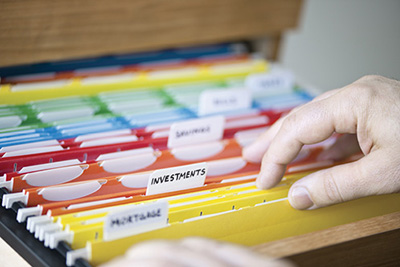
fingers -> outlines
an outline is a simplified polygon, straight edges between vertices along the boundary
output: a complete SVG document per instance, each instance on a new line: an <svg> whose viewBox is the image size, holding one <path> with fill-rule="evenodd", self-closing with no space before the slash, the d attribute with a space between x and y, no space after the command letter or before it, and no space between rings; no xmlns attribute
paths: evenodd
<svg viewBox="0 0 400 267"><path fill-rule="evenodd" d="M289 201L292 206L297 209L312 209L326 206L371 195L384 194L398 192L400 189L400 180L395 176L397 166L393 167L393 162L385 157L385 151L379 151L368 155L355 162L337 166L316 172L294 183L289 192ZM380 180L380 183L375 182Z"/></svg>
<svg viewBox="0 0 400 267"><path fill-rule="evenodd" d="M176 241L152 241L139 244L129 249L125 258L120 258L111 262L103 267L132 266L150 266L154 267L167 266L204 267L202 266L221 267L227 266L240 267L250 266L259 267L290 267L292 265L286 261L276 259L272 259L261 254L258 254L245 247L232 244L219 242L214 240L196 237L192 237Z"/></svg>
<svg viewBox="0 0 400 267"><path fill-rule="evenodd" d="M257 163L261 162L263 156L269 147L271 142L279 130L284 120L288 116L285 116L276 121L270 128L259 137L258 137L256 141L243 149L243 156L247 161ZM324 93L314 98L311 102L316 102L327 98L331 96L336 94L340 89L335 89L337 90L332 90ZM288 115L292 114L299 110L302 106L293 109Z"/></svg>
<svg viewBox="0 0 400 267"><path fill-rule="evenodd" d="M324 99L308 103L289 115L284 119L280 128L271 142L267 151L263 158L261 170L257 182L257 186L264 189L270 188L278 183L282 177L286 169L286 165L294 159L305 144L312 144L320 142L331 136L333 132L346 133L354 133L357 125L357 118L351 111L351 106L347 101L343 101L343 97L336 93Z"/></svg>
<svg viewBox="0 0 400 267"><path fill-rule="evenodd" d="M171 261L164 259L155 258L151 259L150 258L144 259L139 259L123 257L119 257L99 266L100 267L123 267L132 266L153 267L168 267L172 266L177 267L185 267L187 266L177 264L176 262Z"/></svg>
<svg viewBox="0 0 400 267"><path fill-rule="evenodd" d="M148 242L142 243L131 248L126 254L127 257L133 260L138 261L144 261L142 262L150 261L163 263L167 262L171 266L201 267L206 266L217 267L221 267L225 266L221 262L211 255L206 256L191 249L183 245L179 242L167 241L152 241Z"/></svg>
<svg viewBox="0 0 400 267"><path fill-rule="evenodd" d="M317 172L296 182L291 189L289 198L292 205L299 209L310 209L329 205L369 195L399 192L400 188L399 181L400 171L398 154L399 148L398 137L398 116L392 114L399 114L398 104L400 83L389 83L380 77L368 76L344 88L329 92L294 110L285 118L281 121L273 133L264 135L269 140L259 140L252 146L259 147L257 158L259 158L261 150L266 151L262 159L262 166L257 182L258 187L267 189L277 184L281 179L287 166L299 153L303 145L318 143L328 138L333 132L352 134L357 133L357 137L353 136L345 136L340 139L322 155L320 159L330 159L339 160L361 150L366 156L355 163L348 164Z"/></svg>
<svg viewBox="0 0 400 267"><path fill-rule="evenodd" d="M358 142L357 137L355 134L347 134L339 137L332 146L325 150L319 155L318 159L321 160L332 160L336 161L343 160L352 155L361 152L361 149Z"/></svg>
<svg viewBox="0 0 400 267"><path fill-rule="evenodd" d="M259 136L255 142L248 146L243 149L242 155L244 159L250 162L257 163L261 162L263 156L267 150L269 146L272 139L273 139L280 128L281 125L284 118L281 118L275 122L269 129Z"/></svg>
<svg viewBox="0 0 400 267"><path fill-rule="evenodd" d="M252 266L285 267L293 266L286 261L270 258L264 255L256 253L247 248L241 246L228 243L217 242L212 240L196 237L192 237L181 240L182 244L193 250L197 251L205 255L209 255L211 254L225 264L225 266Z"/></svg>

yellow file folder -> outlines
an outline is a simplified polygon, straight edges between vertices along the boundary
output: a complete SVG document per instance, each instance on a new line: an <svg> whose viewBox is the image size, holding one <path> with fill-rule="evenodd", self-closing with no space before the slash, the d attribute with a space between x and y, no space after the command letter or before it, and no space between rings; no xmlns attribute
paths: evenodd
<svg viewBox="0 0 400 267"><path fill-rule="evenodd" d="M392 195L374 196L315 210L305 211L294 210L286 200L270 202L253 207L249 207L223 214L196 220L172 224L167 227L133 236L107 242L101 241L90 241L85 248L73 251L67 256L67 262L76 255L86 256L92 265L96 266L124 253L130 246L143 241L155 239L177 239L189 236L201 236L250 246L323 229L360 220L395 212L400 210L400 194L390 194Z"/></svg>
<svg viewBox="0 0 400 267"><path fill-rule="evenodd" d="M88 83L80 78L74 78L69 82L56 87L42 88L38 85L33 88L19 89L18 90L9 84L4 85L0 85L0 104L23 104L31 101L79 95L82 96L90 96L102 92L125 89L144 88L155 88L163 85L199 81L212 81L229 78L240 77L244 77L252 73L263 72L268 69L268 65L266 61L261 59L250 59L239 63L235 63L219 64L195 67L183 67L179 69L154 72L139 71L130 78L123 77L123 79L116 77L115 81L111 80L106 82L98 81Z"/></svg>

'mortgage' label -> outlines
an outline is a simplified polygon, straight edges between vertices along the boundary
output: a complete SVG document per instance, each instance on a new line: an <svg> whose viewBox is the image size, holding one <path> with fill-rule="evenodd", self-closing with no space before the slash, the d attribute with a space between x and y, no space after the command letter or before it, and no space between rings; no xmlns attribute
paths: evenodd
<svg viewBox="0 0 400 267"><path fill-rule="evenodd" d="M202 92L199 99L199 109L198 113L200 116L218 113L230 111L235 110L246 109L251 107L252 98L249 90L243 89L230 89L228 90L207 90Z"/></svg>
<svg viewBox="0 0 400 267"><path fill-rule="evenodd" d="M157 229L167 226L168 212L168 201L157 201L157 202L141 204L126 208L119 209L108 214L105 219L103 234L104 241L108 241L117 239L132 235L141 233Z"/></svg>
<svg viewBox="0 0 400 267"><path fill-rule="evenodd" d="M219 140L223 137L225 118L222 116L213 116L211 117L183 121L175 123L171 125L168 140L168 148L174 148L186 145L191 145L206 142L210 142Z"/></svg>
<svg viewBox="0 0 400 267"><path fill-rule="evenodd" d="M157 170L152 173L149 180L147 187L146 195L151 195L164 193L182 190L199 187L203 186L204 184L207 173L207 163L203 162L204 163L199 163Z"/></svg>

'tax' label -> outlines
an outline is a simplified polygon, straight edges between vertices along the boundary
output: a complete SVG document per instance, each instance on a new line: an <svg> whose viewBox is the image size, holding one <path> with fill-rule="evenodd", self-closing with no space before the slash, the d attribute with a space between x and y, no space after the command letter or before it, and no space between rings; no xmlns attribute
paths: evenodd
<svg viewBox="0 0 400 267"><path fill-rule="evenodd" d="M256 94L262 92L267 93L273 95L275 94L290 93L293 91L294 83L294 76L291 72L283 70L276 70L269 73L261 73L249 75L246 79L245 83L246 87Z"/></svg>

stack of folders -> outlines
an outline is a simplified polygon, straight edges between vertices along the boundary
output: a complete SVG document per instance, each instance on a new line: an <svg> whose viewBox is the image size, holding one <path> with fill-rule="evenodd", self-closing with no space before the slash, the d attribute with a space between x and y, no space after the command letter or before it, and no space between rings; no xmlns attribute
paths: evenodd
<svg viewBox="0 0 400 267"><path fill-rule="evenodd" d="M16 210L16 222L26 224L27 230L47 247L56 250L61 244L70 248L66 253L66 265L71 266L80 258L96 266L124 253L132 244L151 239L175 239L187 236L201 236L248 245L258 244L392 212L399 210L399 196L393 195L366 198L318 210L298 211L290 207L287 200L288 189L292 183L313 171L356 160L359 155L340 162L318 160L319 153L336 140L337 135L320 144L305 147L295 161L289 165L285 177L277 187L269 190L258 190L254 183L261 165L245 161L241 156L242 148L252 142L273 123L291 109L313 99L308 90L297 85L292 73L275 67L249 53L242 44L232 43L69 61L1 68L0 102L0 183L3 208Z"/></svg>

